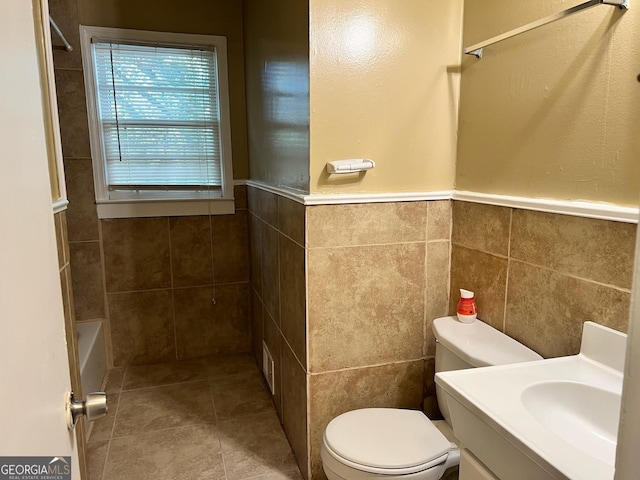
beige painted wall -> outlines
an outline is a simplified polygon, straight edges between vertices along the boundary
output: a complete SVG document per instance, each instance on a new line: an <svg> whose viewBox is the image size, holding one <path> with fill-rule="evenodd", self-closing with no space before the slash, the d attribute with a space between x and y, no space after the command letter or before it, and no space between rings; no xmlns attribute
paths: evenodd
<svg viewBox="0 0 640 480"><path fill-rule="evenodd" d="M144 0L78 0L78 13L80 24L87 25L185 33L220 35L227 36L232 140L234 178L241 179L248 177L248 166L246 112L244 81L244 65L242 11L242 0L192 0L187 3L174 0L158 0L151 2Z"/></svg>
<svg viewBox="0 0 640 480"><path fill-rule="evenodd" d="M251 179L278 186L284 186L308 192L309 188L309 57L308 2L297 0L244 0L244 19L247 101Z"/></svg>
<svg viewBox="0 0 640 480"><path fill-rule="evenodd" d="M442 1L405 0L396 2L385 0L311 0L310 5L310 78L311 126L310 153L311 193L328 193L433 191L453 189L455 168L462 0ZM328 176L324 167L328 161L346 158L372 158L376 163L376 168L364 174Z"/></svg>
<svg viewBox="0 0 640 480"><path fill-rule="evenodd" d="M485 49L483 60L465 55L463 66L456 189L528 197L608 202L624 206L637 206L640 181L640 145L637 134L640 117L640 86L636 79L640 69L640 50L637 43L637 33L640 28L640 11L634 3L625 14L615 7L602 5ZM544 0L533 2L506 2L499 0L475 0L465 3L464 22L464 46L472 44L579 3Z"/></svg>

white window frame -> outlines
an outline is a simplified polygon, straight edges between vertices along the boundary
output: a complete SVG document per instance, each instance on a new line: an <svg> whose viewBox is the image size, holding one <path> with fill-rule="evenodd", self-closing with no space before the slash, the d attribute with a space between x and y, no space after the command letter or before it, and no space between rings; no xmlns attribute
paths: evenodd
<svg viewBox="0 0 640 480"><path fill-rule="evenodd" d="M146 31L80 25L80 33L92 160L93 165L95 192L98 218L117 218L219 214L231 214L235 212L233 171L232 166L231 131L228 80L227 51L227 38L222 36ZM106 182L105 159L101 129L99 123L93 49L91 43L93 37L102 41L127 42L154 43L172 45L215 47L217 58L220 120L222 196L211 197L205 192L193 198L177 199L158 198L130 199L110 199Z"/></svg>

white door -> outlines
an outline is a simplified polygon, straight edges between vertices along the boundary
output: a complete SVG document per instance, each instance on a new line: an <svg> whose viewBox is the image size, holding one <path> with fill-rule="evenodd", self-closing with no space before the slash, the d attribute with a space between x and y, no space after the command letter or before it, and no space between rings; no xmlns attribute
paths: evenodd
<svg viewBox="0 0 640 480"><path fill-rule="evenodd" d="M23 0L1 0L0 5L0 456L26 456L71 457L72 478L80 479L75 434L67 429L65 418L65 398L71 386L64 327L64 320L48 172L42 97L32 2Z"/></svg>

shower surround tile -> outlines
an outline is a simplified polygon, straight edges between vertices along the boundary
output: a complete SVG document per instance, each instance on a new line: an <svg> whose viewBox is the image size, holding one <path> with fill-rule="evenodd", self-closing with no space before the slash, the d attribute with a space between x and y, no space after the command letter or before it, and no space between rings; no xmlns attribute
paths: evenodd
<svg viewBox="0 0 640 480"><path fill-rule="evenodd" d="M178 287L209 285L213 283L211 252L212 252L211 235L211 224L208 216L189 216L187 217L173 217L169 219L169 224L171 251L171 270L173 286Z"/></svg>
<svg viewBox="0 0 640 480"><path fill-rule="evenodd" d="M108 293L167 288L171 288L170 255L169 226L167 218L131 218L127 219L102 220L103 243L105 262L106 287Z"/></svg>
<svg viewBox="0 0 640 480"><path fill-rule="evenodd" d="M70 247L73 288L75 299L75 312L77 320L88 320L105 318L105 306L101 256L99 242L84 242L80 243L71 243Z"/></svg>
<svg viewBox="0 0 640 480"><path fill-rule="evenodd" d="M90 241L99 241L99 223L96 210L92 163L91 158L75 159L64 158L65 179L69 204L67 209L69 242Z"/></svg>
<svg viewBox="0 0 640 480"><path fill-rule="evenodd" d="M113 294L108 294L108 298L114 366L143 364L170 360L175 358L175 339L172 312L171 290L155 290L149 291Z"/></svg>
<svg viewBox="0 0 640 480"><path fill-rule="evenodd" d="M211 217L212 227L213 254L215 283L247 282L249 278L248 236L247 211L238 211L233 215L220 215Z"/></svg>
<svg viewBox="0 0 640 480"><path fill-rule="evenodd" d="M248 352L250 343L249 320L249 286L245 283L211 286L175 289L173 292L176 344L178 359L191 358L224 353Z"/></svg>
<svg viewBox="0 0 640 480"><path fill-rule="evenodd" d="M84 79L82 70L65 70L55 69L55 77L62 149L63 154L65 158L91 158L91 151L89 141L89 134L85 94Z"/></svg>

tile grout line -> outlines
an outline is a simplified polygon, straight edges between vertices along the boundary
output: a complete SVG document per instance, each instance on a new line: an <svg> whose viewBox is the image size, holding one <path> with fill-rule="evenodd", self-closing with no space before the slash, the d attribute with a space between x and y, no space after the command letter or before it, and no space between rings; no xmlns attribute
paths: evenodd
<svg viewBox="0 0 640 480"><path fill-rule="evenodd" d="M170 280L171 300L172 322L174 338L174 356L177 361L178 358L178 345L176 319L175 299L174 292L174 286L172 254L172 247L171 228L170 219L171 218L167 217L167 229L169 245L169 262Z"/></svg>
<svg viewBox="0 0 640 480"><path fill-rule="evenodd" d="M509 228L508 234L507 255L507 266L505 282L504 299L502 330L503 333L506 333L507 319L508 292L510 271L511 265L511 249L512 237L513 215L514 210L513 208L510 209Z"/></svg>
<svg viewBox="0 0 640 480"><path fill-rule="evenodd" d="M423 317L422 340L422 357L426 356L427 348L426 342L427 334L427 322L428 324L427 313L429 311L428 300L428 288L429 274L428 261L429 251L428 247L429 229L430 205L427 201L426 205L425 226L425 241L424 252L425 252L423 264L424 285L423 292Z"/></svg>
<svg viewBox="0 0 640 480"><path fill-rule="evenodd" d="M111 447L113 439L118 437L114 437L115 429L122 398L122 385L123 387L127 369L127 367L125 367L118 394L118 402L114 414L114 419L113 424L109 438L107 447L107 451L105 455L105 459L100 480L104 480L108 462L111 451Z"/></svg>
<svg viewBox="0 0 640 480"><path fill-rule="evenodd" d="M209 390L211 398L213 411L215 420L217 433L220 450L220 458L221 456L225 480L228 480L227 467L225 459L225 455L223 450L222 441L222 437L218 415L217 410L215 406L215 400L213 394L213 389L212 380L209 375L208 365L206 368L208 384L209 384Z"/></svg>

